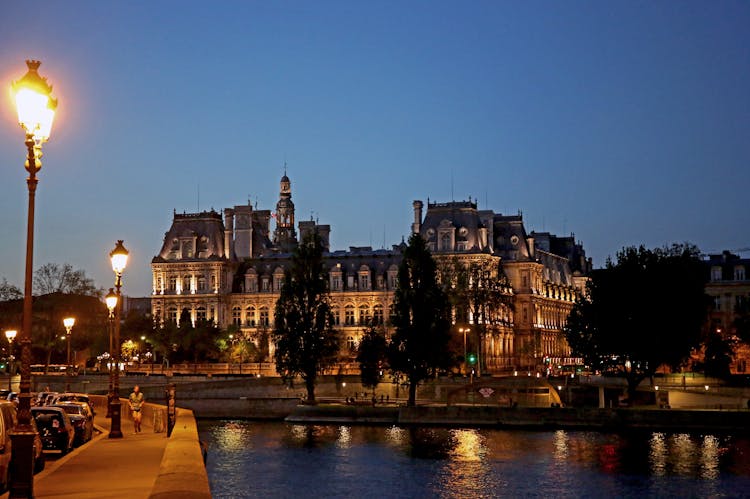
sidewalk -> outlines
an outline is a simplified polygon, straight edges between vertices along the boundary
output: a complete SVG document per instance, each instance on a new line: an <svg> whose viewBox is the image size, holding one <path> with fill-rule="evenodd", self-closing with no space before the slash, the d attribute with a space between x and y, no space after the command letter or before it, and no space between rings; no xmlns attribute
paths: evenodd
<svg viewBox="0 0 750 499"><path fill-rule="evenodd" d="M165 433L154 433L150 425L144 425L142 433L134 434L132 423L126 416L122 419L123 439L108 439L110 420L101 415L95 419L97 426L102 432L89 442L56 461L48 460L45 469L34 476L34 494L36 498L125 498L129 499L148 498L154 486L168 439ZM8 497L7 493L1 497Z"/></svg>

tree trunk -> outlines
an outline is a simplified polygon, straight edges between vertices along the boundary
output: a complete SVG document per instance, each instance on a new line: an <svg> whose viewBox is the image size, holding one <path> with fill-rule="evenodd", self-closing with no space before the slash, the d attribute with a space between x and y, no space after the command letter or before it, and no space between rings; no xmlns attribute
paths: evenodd
<svg viewBox="0 0 750 499"><path fill-rule="evenodd" d="M409 384L409 394L407 404L407 406L411 407L415 407L416 396L417 382L410 381Z"/></svg>
<svg viewBox="0 0 750 499"><path fill-rule="evenodd" d="M310 405L315 403L315 379L310 377L305 379L305 383L307 392L307 401Z"/></svg>

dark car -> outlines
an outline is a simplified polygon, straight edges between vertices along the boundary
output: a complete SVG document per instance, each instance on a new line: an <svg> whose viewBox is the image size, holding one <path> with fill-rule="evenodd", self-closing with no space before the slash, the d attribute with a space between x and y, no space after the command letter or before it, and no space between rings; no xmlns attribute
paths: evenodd
<svg viewBox="0 0 750 499"><path fill-rule="evenodd" d="M93 433L93 415L89 405L85 402L61 402L51 407L57 407L61 408L66 412L70 419L75 431L74 445L78 446L91 440Z"/></svg>
<svg viewBox="0 0 750 499"><path fill-rule="evenodd" d="M52 403L54 405L63 402L84 402L88 404L91 410L92 417L95 415L94 405L90 398L88 394L67 392L66 393L56 394Z"/></svg>
<svg viewBox="0 0 750 499"><path fill-rule="evenodd" d="M32 407L31 412L35 420L45 450L58 450L64 455L72 449L75 435L75 431L68 415L62 408L45 406L46 407Z"/></svg>

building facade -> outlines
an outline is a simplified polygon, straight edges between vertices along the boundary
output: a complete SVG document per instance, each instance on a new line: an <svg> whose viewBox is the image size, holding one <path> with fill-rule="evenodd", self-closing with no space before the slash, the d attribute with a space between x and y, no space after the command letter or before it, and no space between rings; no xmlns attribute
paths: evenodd
<svg viewBox="0 0 750 499"><path fill-rule="evenodd" d="M706 286L706 293L711 299L707 329L711 332L716 332L726 337L736 338L735 320L742 314L750 313L750 260L739 256L729 251L725 251L720 254L708 255L704 261L708 279ZM750 349L747 344L738 343L730 370L736 374L746 374L750 360Z"/></svg>
<svg viewBox="0 0 750 499"><path fill-rule="evenodd" d="M560 362L571 354L561 330L577 295L583 291L591 262L573 237L560 237L547 233L526 232L521 215L505 216L486 210L478 210L475 202L429 203L423 217L424 203L414 200L412 232L423 236L440 266L449 262L490 269L485 278L499 283L501 300L491 310L470 302L467 312L454 311L456 335L469 331L463 342L476 346L481 368L494 373L522 367L544 369L543 361ZM281 178L279 199L275 212L254 209L250 204L225 209L223 214L214 211L174 214L172 225L165 235L160 253L152 259L153 290L150 309L156 321L177 321L186 312L192 321L211 320L223 329L231 328L257 344L267 338L273 326L274 309L292 252L298 241L290 179L285 175ZM403 242L388 249L361 247L330 251L330 226L303 220L296 225L301 239L310 231L318 231L324 243L331 302L335 325L340 334L342 368L351 369L356 349L365 327L371 324L391 334L390 321ZM273 358L273 345L268 345L269 357ZM276 224L271 232L271 218Z"/></svg>

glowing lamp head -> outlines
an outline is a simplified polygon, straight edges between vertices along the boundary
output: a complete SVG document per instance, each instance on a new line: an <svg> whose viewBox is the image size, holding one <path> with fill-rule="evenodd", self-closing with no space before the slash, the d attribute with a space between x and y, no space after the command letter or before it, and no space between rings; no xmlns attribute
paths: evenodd
<svg viewBox="0 0 750 499"><path fill-rule="evenodd" d="M111 314L117 305L118 299L118 295L114 292L113 288L109 288L109 292L105 297L105 302Z"/></svg>
<svg viewBox="0 0 750 499"><path fill-rule="evenodd" d="M69 330L74 326L75 322L75 318L71 317L68 317L63 319L64 327L68 330Z"/></svg>
<svg viewBox="0 0 750 499"><path fill-rule="evenodd" d="M12 342L16 336L17 335L17 331L15 330L6 330L5 333L5 335L9 342Z"/></svg>
<svg viewBox="0 0 750 499"><path fill-rule="evenodd" d="M27 134L32 135L36 142L44 142L49 139L52 125L58 101L51 96L52 86L48 84L47 80L39 75L38 70L41 62L34 60L26 60L28 71L22 78L12 83L11 90L17 109L19 123L25 130Z"/></svg>
<svg viewBox="0 0 750 499"><path fill-rule="evenodd" d="M121 275L125 268L127 264L129 252L126 249L123 244L123 240L118 240L115 248L110 254L111 261L113 270L117 275Z"/></svg>

